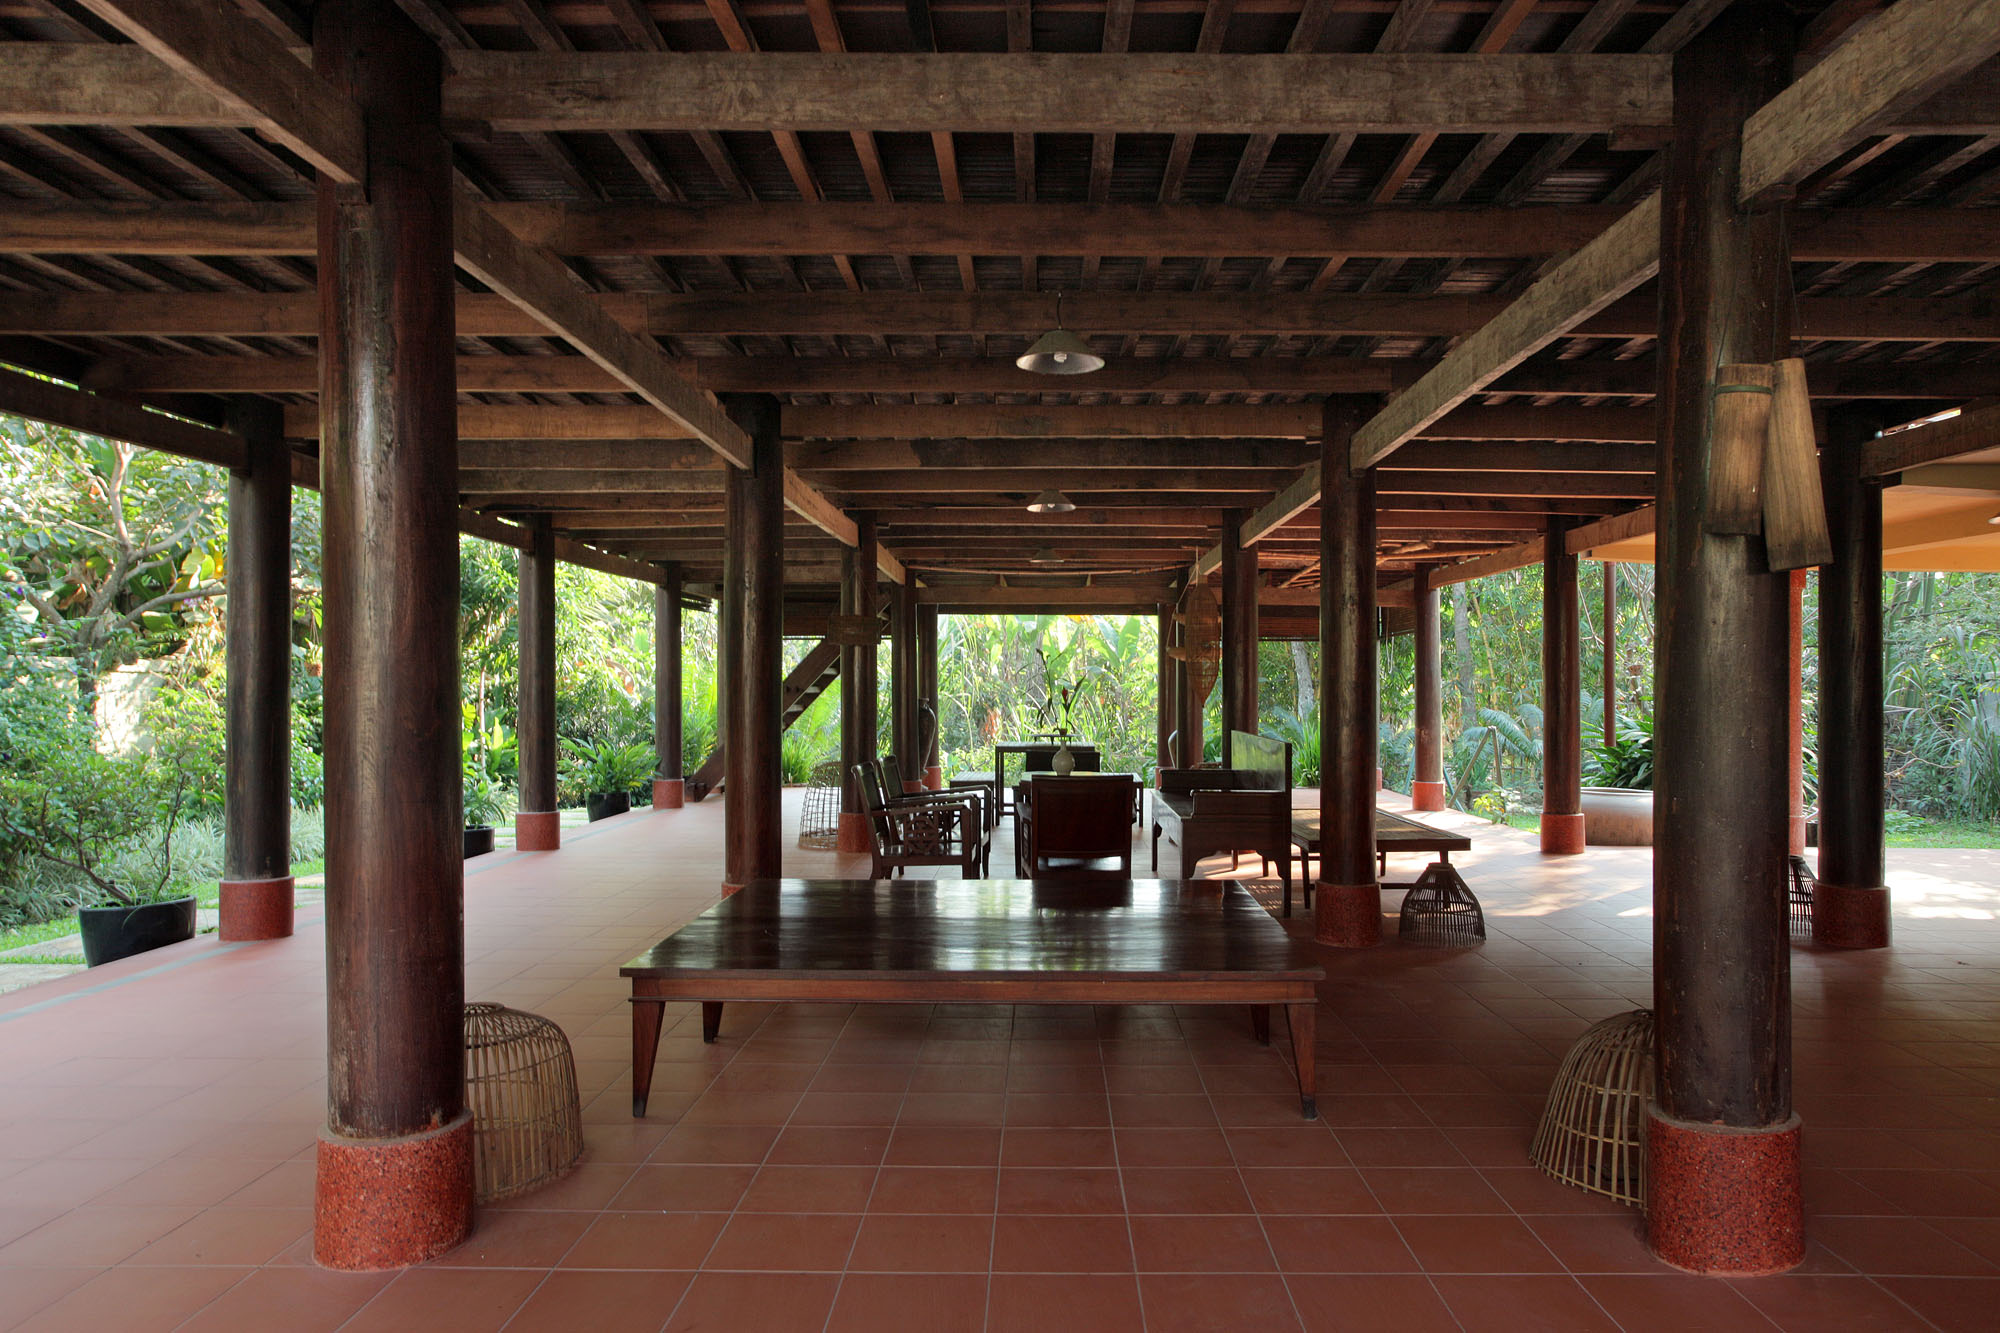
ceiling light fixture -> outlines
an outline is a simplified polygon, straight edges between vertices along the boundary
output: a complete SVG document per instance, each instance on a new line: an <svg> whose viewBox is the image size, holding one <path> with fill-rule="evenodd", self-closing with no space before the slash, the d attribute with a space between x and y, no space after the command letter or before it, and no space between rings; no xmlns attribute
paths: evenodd
<svg viewBox="0 0 2000 1333"><path fill-rule="evenodd" d="M1063 558L1056 553L1052 548L1045 547L1036 549L1028 558L1029 564L1050 565L1063 563Z"/></svg>
<svg viewBox="0 0 2000 1333"><path fill-rule="evenodd" d="M1016 362L1018 368L1034 373L1052 375L1077 375L1097 371L1105 366L1105 359L1094 352L1080 336L1065 329L1062 324L1062 294L1057 293L1056 327L1038 338Z"/></svg>
<svg viewBox="0 0 2000 1333"><path fill-rule="evenodd" d="M1076 505L1058 490L1054 488L1048 488L1041 492L1027 506L1028 511L1034 513L1067 513L1076 510Z"/></svg>

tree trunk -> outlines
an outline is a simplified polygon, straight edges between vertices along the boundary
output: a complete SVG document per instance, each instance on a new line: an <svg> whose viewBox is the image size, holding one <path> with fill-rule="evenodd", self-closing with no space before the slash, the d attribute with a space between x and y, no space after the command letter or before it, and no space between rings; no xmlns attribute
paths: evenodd
<svg viewBox="0 0 2000 1333"><path fill-rule="evenodd" d="M1302 724L1313 714L1318 705L1313 683L1314 670L1304 641L1294 640L1289 643L1296 688L1296 713Z"/></svg>

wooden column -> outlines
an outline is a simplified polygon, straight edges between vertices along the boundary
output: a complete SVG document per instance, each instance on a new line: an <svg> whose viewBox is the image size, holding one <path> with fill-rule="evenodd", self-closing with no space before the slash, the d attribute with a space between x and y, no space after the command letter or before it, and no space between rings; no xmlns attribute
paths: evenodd
<svg viewBox="0 0 2000 1333"><path fill-rule="evenodd" d="M926 788L936 791L944 786L941 765L941 706L939 676L939 610L934 604L924 604L917 608L918 693L920 706L919 731L928 733L924 740L921 781ZM927 724L922 714L922 708L930 709Z"/></svg>
<svg viewBox="0 0 2000 1333"><path fill-rule="evenodd" d="M1176 712L1176 663L1170 652L1174 645L1175 624L1172 606L1163 604L1157 614L1156 696L1156 766L1161 769L1175 767L1176 760L1173 752Z"/></svg>
<svg viewBox="0 0 2000 1333"><path fill-rule="evenodd" d="M517 637L518 653L517 737L519 765L516 846L519 851L555 851L561 845L558 803L558 742L556 724L556 626L554 534L548 514L533 514L524 519L527 541L519 556Z"/></svg>
<svg viewBox="0 0 2000 1333"><path fill-rule="evenodd" d="M473 1197L471 1126L463 1091L463 886L452 162L440 121L441 54L391 0L325 0L314 9L314 69L359 106L366 120L367 191L320 180L318 195L319 398L324 531L328 1127L318 1146L314 1256L332 1268L378 1268L418 1262L453 1246L470 1230Z"/></svg>
<svg viewBox="0 0 2000 1333"><path fill-rule="evenodd" d="M682 611L683 575L679 563L667 563L654 593L654 696L656 769L654 783L654 808L675 809L684 807L685 793L683 746L683 642Z"/></svg>
<svg viewBox="0 0 2000 1333"><path fill-rule="evenodd" d="M1607 745L1615 740L1617 728L1616 706L1617 698L1617 616L1616 593L1617 564L1606 560L1600 566L1602 574L1602 679L1603 739Z"/></svg>
<svg viewBox="0 0 2000 1333"><path fill-rule="evenodd" d="M856 547L843 550L842 614L859 618L868 625L870 635L865 644L842 646L840 659L841 753L843 776L843 800L837 846L842 852L867 853L871 848L871 837L860 790L852 778L853 768L875 758L877 729L877 644L872 635L878 613L876 520L871 513L854 514L858 538Z"/></svg>
<svg viewBox="0 0 2000 1333"><path fill-rule="evenodd" d="M1414 616L1414 765L1411 794L1413 810L1440 811L1447 805L1442 763L1442 693L1440 631L1441 602L1438 590L1431 582L1432 572L1428 566L1418 566L1413 575Z"/></svg>
<svg viewBox="0 0 2000 1333"><path fill-rule="evenodd" d="M1648 1137L1651 1245L1665 1261L1699 1272L1744 1273L1787 1269L1803 1257L1797 1122L1791 1104L1789 945L1785 880L1785 664L1787 577L1768 572L1761 537L1712 533L1704 522L1711 447L1712 383L1721 364L1771 361L1787 352L1791 278L1783 210L1746 213L1736 207L1742 122L1788 80L1793 42L1789 16L1776 4L1738 3L1675 58L1675 130L1663 182L1659 428L1660 434L1655 842L1655 1005L1658 1047L1657 1085Z"/></svg>
<svg viewBox="0 0 2000 1333"><path fill-rule="evenodd" d="M725 484L726 529L720 636L722 667L728 686L722 700L727 773L725 788L725 893L780 873L783 517L784 509L779 403L767 394L730 394L722 398L729 417L752 438L752 467L729 470Z"/></svg>
<svg viewBox="0 0 2000 1333"><path fill-rule="evenodd" d="M1245 511L1230 511L1225 515L1221 543L1223 742L1225 766L1232 763L1229 738L1232 731L1258 733L1258 616L1257 593L1258 561L1255 548L1242 545L1241 529L1246 516Z"/></svg>
<svg viewBox="0 0 2000 1333"><path fill-rule="evenodd" d="M1581 811L1581 706L1580 627L1577 558L1567 550L1568 519L1553 516L1546 526L1543 577L1543 610L1542 631L1544 736L1543 751L1543 810L1540 820L1540 847L1543 854L1579 854L1585 849L1584 817Z"/></svg>
<svg viewBox="0 0 2000 1333"><path fill-rule="evenodd" d="M922 756L918 755L917 666L916 622L914 590L906 584L891 585L891 738L899 770L891 778L901 780L905 793L920 787Z"/></svg>
<svg viewBox="0 0 2000 1333"><path fill-rule="evenodd" d="M1352 436L1378 406L1372 395L1330 395L1323 410L1322 456L1320 637L1321 641L1322 854L1315 905L1315 939L1325 945L1362 948L1379 944L1382 918L1373 825L1377 779L1376 530L1374 470L1354 471L1349 460Z"/></svg>
<svg viewBox="0 0 2000 1333"><path fill-rule="evenodd" d="M248 466L229 475L226 634L227 725L224 868L220 889L219 934L225 942L290 937L294 928L294 883L290 866L291 479L289 448L283 436L281 406L265 398L232 397L226 422L248 445Z"/></svg>
<svg viewBox="0 0 2000 1333"><path fill-rule="evenodd" d="M1885 882L1884 833L1882 530L1882 488L1862 472L1863 452L1888 419L1870 405L1840 406L1831 412L1820 466L1834 559L1819 571L1819 853L1813 909L1813 938L1819 944L1839 948L1881 948L1891 941L1890 895Z"/></svg>

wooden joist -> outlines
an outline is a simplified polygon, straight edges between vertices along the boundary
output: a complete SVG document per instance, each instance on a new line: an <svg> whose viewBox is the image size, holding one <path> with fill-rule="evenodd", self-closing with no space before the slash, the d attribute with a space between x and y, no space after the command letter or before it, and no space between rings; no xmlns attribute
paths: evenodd
<svg viewBox="0 0 2000 1333"><path fill-rule="evenodd" d="M172 0L80 0L83 6L121 31L161 63L169 73L227 106L242 108L234 123L257 127L336 180L359 184L365 176L362 117L358 108L304 65L272 31L223 6Z"/></svg>
<svg viewBox="0 0 2000 1333"><path fill-rule="evenodd" d="M1977 451L2000 449L2000 405L1981 407L1882 436L1868 445L1863 453L1863 471L1866 476L1887 476Z"/></svg>
<svg viewBox="0 0 2000 1333"><path fill-rule="evenodd" d="M508 132L707 131L1044 133L1081 132L1330 134L1335 133L1598 133L1610 128L1664 127L1671 119L1669 63L1661 57L1609 55L1355 55L949 53L945 54L528 53L456 52L445 92L446 117Z"/></svg>

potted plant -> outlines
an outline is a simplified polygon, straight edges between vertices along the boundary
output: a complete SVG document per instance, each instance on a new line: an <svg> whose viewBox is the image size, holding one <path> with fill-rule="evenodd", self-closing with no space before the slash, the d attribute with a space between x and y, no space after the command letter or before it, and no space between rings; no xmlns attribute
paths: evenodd
<svg viewBox="0 0 2000 1333"><path fill-rule="evenodd" d="M463 855L467 858L491 852L494 845L494 825L507 816L507 803L504 790L480 764L472 761L463 772Z"/></svg>
<svg viewBox="0 0 2000 1333"><path fill-rule="evenodd" d="M588 819L593 822L629 811L631 791L650 778L654 765L653 748L645 742L587 741L565 740L563 744L568 755L571 781L585 791Z"/></svg>
<svg viewBox="0 0 2000 1333"><path fill-rule="evenodd" d="M1614 736L1586 756L1586 771L1596 784L1582 787L1581 802L1587 844L1605 846L1651 846L1653 838L1653 723L1650 717L1619 726Z"/></svg>
<svg viewBox="0 0 2000 1333"><path fill-rule="evenodd" d="M0 802L11 807L17 826L32 839L35 855L80 873L89 888L76 909L86 962L92 967L194 937L196 925L196 897L176 889L173 840L186 804L193 771L180 754L139 754L119 759L99 754L81 733L40 752L32 771L17 772L0 785Z"/></svg>

